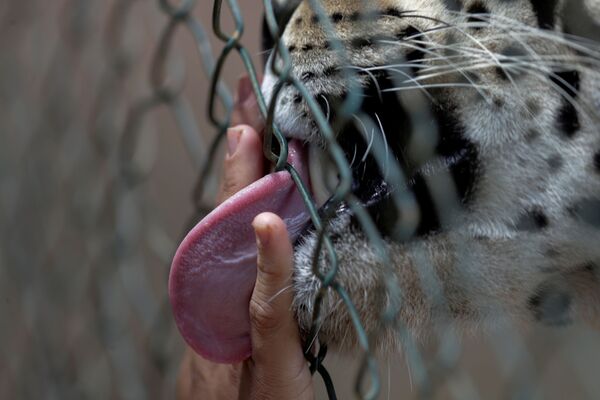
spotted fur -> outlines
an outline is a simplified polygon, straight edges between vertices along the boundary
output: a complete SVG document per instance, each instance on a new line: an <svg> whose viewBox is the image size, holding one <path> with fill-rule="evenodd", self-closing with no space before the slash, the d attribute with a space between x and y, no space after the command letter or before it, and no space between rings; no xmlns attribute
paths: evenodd
<svg viewBox="0 0 600 400"><path fill-rule="evenodd" d="M343 65L308 2L290 5L292 12L282 37L293 62L293 73L327 113L347 95L350 85L342 71L352 68L367 96L381 96L396 118L379 123L388 145L404 174L406 186L390 185L381 166L368 157L354 177L364 192L356 192L382 234L391 263L384 263L345 203L341 205L331 223L332 239L339 258L338 283L348 291L369 334L381 331L376 343L383 347L398 346L401 326L418 336L437 326L479 326L501 322L561 325L578 322L600 325L600 128L600 49L596 43L568 35L579 28L568 25L563 0L322 0L322 4L346 52L348 64ZM311 269L316 241L314 230L308 230L295 246L295 309L301 328L306 332L311 324L314 300L320 286ZM322 145L323 141L305 100L293 86L286 86L278 96L275 121L286 135ZM319 327L321 340L344 349L352 349L358 343L348 313L334 290L326 292ZM381 314L391 300L385 289L385 281L396 280L401 290L401 306L395 322L382 327ZM364 143L348 140L343 129L337 138L351 160L367 151ZM262 90L270 99L276 78L268 68ZM410 193L404 209L394 202L395 193ZM410 227L412 238L401 237L394 229L400 225ZM592 11L585 13L587 23L599 30ZM377 79L376 92L368 94ZM377 189L386 195L375 199ZM324 255L321 268L329 267ZM597 31L587 31L592 39ZM378 110L364 111L373 116Z"/></svg>

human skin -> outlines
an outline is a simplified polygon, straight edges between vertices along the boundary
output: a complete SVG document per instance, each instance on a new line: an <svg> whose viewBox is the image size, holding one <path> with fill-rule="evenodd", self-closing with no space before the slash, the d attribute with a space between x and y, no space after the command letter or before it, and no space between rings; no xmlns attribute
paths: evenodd
<svg viewBox="0 0 600 400"><path fill-rule="evenodd" d="M217 364L204 359L187 347L181 367L177 387L177 398L181 400L201 399L205 400L246 399L258 400L279 399L314 400L313 380L304 357L297 324L291 309L293 294L291 290L292 263L292 248L284 222L275 213L258 214L252 223L256 235L258 252L257 263L257 278L249 306L252 357L240 363L231 365ZM227 135L228 151L223 164L223 179L217 199L219 203L263 176L265 165L260 134L261 127L259 121L251 121L252 125L238 125L228 130ZM239 123L242 115L257 115L253 109L257 105L244 92L245 78L241 78L233 121Z"/></svg>

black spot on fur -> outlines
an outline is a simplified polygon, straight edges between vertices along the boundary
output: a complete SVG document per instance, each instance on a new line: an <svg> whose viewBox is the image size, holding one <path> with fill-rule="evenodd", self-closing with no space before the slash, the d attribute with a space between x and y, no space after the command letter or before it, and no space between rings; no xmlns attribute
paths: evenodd
<svg viewBox="0 0 600 400"><path fill-rule="evenodd" d="M525 139L527 143L531 143L538 139L541 135L541 134L538 129L532 128L525 133Z"/></svg>
<svg viewBox="0 0 600 400"><path fill-rule="evenodd" d="M571 70L569 71L564 71L556 72L550 75L550 80L556 85L570 97L574 99L577 97L580 87L580 79L579 72L575 70Z"/></svg>
<svg viewBox="0 0 600 400"><path fill-rule="evenodd" d="M342 21L344 17L343 18L343 14L336 12L331 15L330 18L331 19L333 23L338 23Z"/></svg>
<svg viewBox="0 0 600 400"><path fill-rule="evenodd" d="M335 75L337 73L338 69L338 68L334 66L329 66L331 67L327 67L323 72L323 75L326 77L330 77Z"/></svg>
<svg viewBox="0 0 600 400"><path fill-rule="evenodd" d="M525 104L527 111L528 112L530 116L537 116L540 114L541 110L541 106L539 102L535 99L531 98L527 99Z"/></svg>
<svg viewBox="0 0 600 400"><path fill-rule="evenodd" d="M451 11L460 11L463 7L462 1L460 0L442 0L445 5L446 9L447 9Z"/></svg>
<svg viewBox="0 0 600 400"><path fill-rule="evenodd" d="M561 168L564 164L564 162L563 157L559 154L558 153L549 157L546 161L550 170L551 173L554 173L561 169Z"/></svg>
<svg viewBox="0 0 600 400"><path fill-rule="evenodd" d="M382 12L382 16L386 16L400 18L402 17L403 13L399 10L395 8L391 8L391 7L386 9Z"/></svg>
<svg viewBox="0 0 600 400"><path fill-rule="evenodd" d="M553 29L555 25L555 14L558 0L531 0L533 10L536 15L539 27L543 29Z"/></svg>
<svg viewBox="0 0 600 400"><path fill-rule="evenodd" d="M497 108L502 108L505 104L505 102L503 98L497 96L493 98L493 105Z"/></svg>
<svg viewBox="0 0 600 400"><path fill-rule="evenodd" d="M298 94L294 96L293 101L294 103L298 104L302 102L302 96Z"/></svg>
<svg viewBox="0 0 600 400"><path fill-rule="evenodd" d="M559 128L568 138L572 138L580 128L580 123L577 109L573 103L577 98L580 87L580 79L578 71L574 70L569 71L562 71L556 72L550 75L550 80L560 89L563 96L563 103L561 107L558 111L557 120L557 124Z"/></svg>
<svg viewBox="0 0 600 400"><path fill-rule="evenodd" d="M489 11L485 5L479 1L477 1L473 3L467 8L466 12L470 14L489 14Z"/></svg>
<svg viewBox="0 0 600 400"><path fill-rule="evenodd" d="M574 105L569 102L565 101L561 108L559 109L557 117L557 124L561 132L564 133L566 137L570 138L574 137L578 130L580 129L580 125L578 113Z"/></svg>
<svg viewBox="0 0 600 400"><path fill-rule="evenodd" d="M318 24L319 22L319 17L315 14L316 15L312 15L311 19L311 23L314 24Z"/></svg>
<svg viewBox="0 0 600 400"><path fill-rule="evenodd" d="M370 38L366 38L356 37L351 40L351 46L357 48L369 47L373 44L372 40Z"/></svg>
<svg viewBox="0 0 600 400"><path fill-rule="evenodd" d="M536 320L545 324L553 326L563 326L571 323L571 318L570 314L572 302L572 296L564 289L560 288L555 285L546 285L540 287L536 292L529 300L529 306Z"/></svg>
<svg viewBox="0 0 600 400"><path fill-rule="evenodd" d="M316 74L315 73L310 71L307 71L301 74L301 80L304 82L306 82L310 80L315 78Z"/></svg>
<svg viewBox="0 0 600 400"><path fill-rule="evenodd" d="M294 24L297 26L301 25L303 22L303 21L302 17L298 17L300 18L295 19Z"/></svg>
<svg viewBox="0 0 600 400"><path fill-rule="evenodd" d="M537 231L541 230L548 226L549 222L548 218L542 210L538 208L533 209L528 211L520 216L516 224L516 229L522 231L526 231L530 232Z"/></svg>
<svg viewBox="0 0 600 400"><path fill-rule="evenodd" d="M482 16L477 14L489 14L489 11L482 2L476 1L467 8L466 13L472 14L467 21L469 23L478 23L487 22ZM472 29L478 30L483 27L477 26L476 27L472 27Z"/></svg>
<svg viewBox="0 0 600 400"><path fill-rule="evenodd" d="M307 44L302 47L302 51L310 51L314 49L314 46L311 44Z"/></svg>
<svg viewBox="0 0 600 400"><path fill-rule="evenodd" d="M425 57L425 51L424 53L425 46L420 42L415 49L411 50L406 53L405 58L407 63L415 62L416 63ZM402 40L410 40L411 37L421 34L419 30L412 26L409 26L403 30L396 35L396 37ZM410 68L414 75L416 75L418 71L417 66Z"/></svg>
<svg viewBox="0 0 600 400"><path fill-rule="evenodd" d="M288 47L288 52L292 53L293 52L296 50L296 46L294 45L292 45Z"/></svg>
<svg viewBox="0 0 600 400"><path fill-rule="evenodd" d="M421 32L413 26L411 25L396 33L395 37L400 40L404 40L408 38L409 41L411 37L421 34Z"/></svg>
<svg viewBox="0 0 600 400"><path fill-rule="evenodd" d="M593 158L593 164L596 171L596 172L600 173L600 150L596 152Z"/></svg>
<svg viewBox="0 0 600 400"><path fill-rule="evenodd" d="M495 68L495 72L498 77L502 80L504 81L508 81L509 79L508 73L505 70L502 66L496 66Z"/></svg>
<svg viewBox="0 0 600 400"><path fill-rule="evenodd" d="M360 12L356 11L352 13L351 13L349 17L350 21L355 22L362 19L363 18Z"/></svg>
<svg viewBox="0 0 600 400"><path fill-rule="evenodd" d="M462 79L464 83L475 84L479 83L481 80L480 76L476 73L472 71L464 71L462 74L461 81Z"/></svg>
<svg viewBox="0 0 600 400"><path fill-rule="evenodd" d="M515 57L524 56L528 56L529 52L521 45L513 43L505 47L501 52L502 55L508 58Z"/></svg>
<svg viewBox="0 0 600 400"><path fill-rule="evenodd" d="M569 208L569 212L577 219L582 222L592 226L595 228L600 229L600 198L587 198L579 201Z"/></svg>
<svg viewBox="0 0 600 400"><path fill-rule="evenodd" d="M542 229L548 226L549 222L548 218L544 212L538 209L532 211L531 214L532 219L535 224L536 228Z"/></svg>
<svg viewBox="0 0 600 400"><path fill-rule="evenodd" d="M527 52L520 46L512 44L503 49L501 52L502 57L499 58L501 65L497 66L495 70L497 76L502 80L506 81L510 78L519 78L522 73L519 69L511 69L509 68L512 62L514 62L515 58L527 56ZM510 70L510 76L508 75Z"/></svg>
<svg viewBox="0 0 600 400"><path fill-rule="evenodd" d="M328 40L324 41L321 47L324 50L328 50L331 48L331 44L330 41L326 41Z"/></svg>

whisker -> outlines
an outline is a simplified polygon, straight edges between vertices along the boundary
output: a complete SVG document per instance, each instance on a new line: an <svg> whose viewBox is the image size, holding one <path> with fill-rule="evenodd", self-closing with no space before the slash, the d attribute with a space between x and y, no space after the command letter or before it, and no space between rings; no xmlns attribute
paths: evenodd
<svg viewBox="0 0 600 400"><path fill-rule="evenodd" d="M354 150L352 159L349 165L349 166L351 170L354 165L354 163L356 159L357 151L357 146L355 143L354 148Z"/></svg>
<svg viewBox="0 0 600 400"><path fill-rule="evenodd" d="M385 152L384 165L384 169L383 173L384 175L384 179L388 179L389 165L388 159L389 155L389 147L383 126L379 117L377 113L374 113L375 116L377 120L381 134L383 139Z"/></svg>
<svg viewBox="0 0 600 400"><path fill-rule="evenodd" d="M377 90L377 93L380 101L382 101L381 93L381 89L379 84L376 78L369 70L362 67L349 65L344 68L352 69L356 69L369 75L371 79Z"/></svg>
<svg viewBox="0 0 600 400"><path fill-rule="evenodd" d="M278 297L286 291L292 288L294 286L292 285L288 285L280 290L276 293L270 298L268 299L267 303L269 304L271 303Z"/></svg>
<svg viewBox="0 0 600 400"><path fill-rule="evenodd" d="M422 85L418 87L409 87L411 86L392 88L382 90L385 92L393 92L409 90L413 90L419 88L433 89L438 88L463 88L472 89L476 88L483 89L488 89L492 87L488 85L474 85L466 83L461 83L455 82L453 83L429 84Z"/></svg>
<svg viewBox="0 0 600 400"><path fill-rule="evenodd" d="M565 99L574 107L584 114L588 118L592 119L599 116L598 112L595 109L595 105L587 100L579 99L579 101L559 84L554 82L554 80L550 80L551 87ZM569 90L575 93L578 91L559 75L556 73L552 72L551 75L553 78L561 83ZM535 66L528 66L528 69L522 68L523 72L528 72L531 68L535 68Z"/></svg>
<svg viewBox="0 0 600 400"><path fill-rule="evenodd" d="M298 114L294 117L290 123L291 127L292 126L302 117L302 114L298 113L300 114Z"/></svg>
<svg viewBox="0 0 600 400"><path fill-rule="evenodd" d="M322 94L320 96L324 101L326 105L327 109L326 112L326 120L329 121L330 119L330 106L329 102L326 97Z"/></svg>
<svg viewBox="0 0 600 400"><path fill-rule="evenodd" d="M323 316L320 322L321 322L317 328L314 335L309 344L306 348L308 352L311 349L319 335L318 335L323 325L324 320L330 316L330 315L344 302L340 299L331 308L327 314L327 315Z"/></svg>
<svg viewBox="0 0 600 400"><path fill-rule="evenodd" d="M489 104L491 104L491 100L486 97L484 93L478 90L477 86L468 75L463 72L459 69L455 70L462 75L470 84L471 82L472 87L476 89L481 97ZM408 43L404 42L391 42L392 44L408 46L418 50L430 54L432 53L436 55L438 54L428 48L424 48L420 46L412 46ZM452 62L446 60L442 60L451 66L452 66Z"/></svg>
<svg viewBox="0 0 600 400"><path fill-rule="evenodd" d="M403 81L400 82L401 83L407 82L411 82L420 87L420 83L414 78L409 74L405 72L400 69L393 68L389 68L386 66L381 66L379 67L372 67L372 70L386 70L395 72L405 76L407 79ZM429 99L433 101L433 99L431 95L426 91L428 90L423 89L422 91ZM394 82L394 83L398 83L398 82ZM402 64L405 65L407 64Z"/></svg>
<svg viewBox="0 0 600 400"><path fill-rule="evenodd" d="M361 159L361 163L365 161L368 155L373 144L374 136L372 131L367 147L363 156ZM353 118L357 120L360 124L362 128L362 132L364 133L365 139L365 140L368 139L368 131L363 121L355 115L353 115Z"/></svg>

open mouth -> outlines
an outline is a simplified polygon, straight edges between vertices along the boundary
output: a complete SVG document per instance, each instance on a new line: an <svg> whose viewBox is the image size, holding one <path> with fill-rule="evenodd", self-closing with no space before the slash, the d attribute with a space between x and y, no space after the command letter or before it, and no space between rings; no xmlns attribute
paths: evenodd
<svg viewBox="0 0 600 400"><path fill-rule="evenodd" d="M360 111L340 122L328 106L327 114L331 114L329 120L332 126L342 126L336 133L336 141L343 151L352 173L351 193L359 200L369 213L382 235L387 236L391 234L398 219L397 211L391 197L398 183L390 180L387 173L393 168L399 167L408 172L413 168L408 160L402 157L409 139L410 121L394 92L387 90L393 86L393 80L385 73L371 73L369 80L370 84L363 89ZM323 204L320 210L324 214L324 209L333 206L329 201L333 193L331 189L335 187L335 178L327 175L331 168L321 168L314 151L311 154L309 171L313 190L319 204ZM351 215L351 221L357 224L346 204L342 202L335 207ZM339 103L340 99L327 99L327 105ZM305 230L312 229L310 225Z"/></svg>
<svg viewBox="0 0 600 400"><path fill-rule="evenodd" d="M269 174L236 194L216 208L191 230L180 245L173 260L169 280L169 295L176 323L184 339L197 353L213 361L231 363L243 360L251 354L248 307L256 276L256 245L251 223L256 215L269 211L278 214L286 223L292 242L311 229L310 217L289 173L283 171ZM353 184L352 191L372 214L378 226L386 219L382 211L389 194L389 188L382 175L379 167L369 154L369 132L362 132L353 124L348 124L344 130L338 133L339 141L352 166ZM380 129L384 132L390 117L386 112L385 100L379 89L371 95L367 90L363 111L368 115L375 115ZM289 145L289 160L310 187L308 149L297 140L290 140ZM391 158L394 153L393 145L388 144ZM322 207L330 207L326 200ZM322 170L315 174L323 176Z"/></svg>

